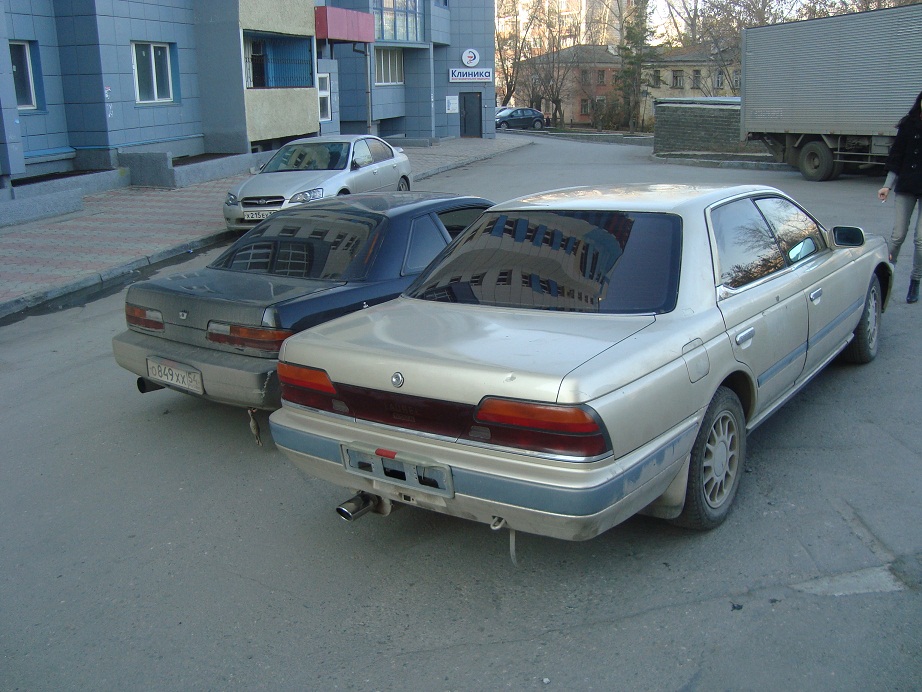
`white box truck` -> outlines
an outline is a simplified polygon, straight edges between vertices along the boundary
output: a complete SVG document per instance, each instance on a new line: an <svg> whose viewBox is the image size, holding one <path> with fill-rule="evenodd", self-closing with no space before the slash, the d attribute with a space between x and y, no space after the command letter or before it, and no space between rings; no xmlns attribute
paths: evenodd
<svg viewBox="0 0 922 692"><path fill-rule="evenodd" d="M797 167L807 180L821 181L833 179L845 171L856 171L884 164L899 120L907 113L922 88L922 4L744 29L742 37L741 140L762 140L778 160Z"/></svg>

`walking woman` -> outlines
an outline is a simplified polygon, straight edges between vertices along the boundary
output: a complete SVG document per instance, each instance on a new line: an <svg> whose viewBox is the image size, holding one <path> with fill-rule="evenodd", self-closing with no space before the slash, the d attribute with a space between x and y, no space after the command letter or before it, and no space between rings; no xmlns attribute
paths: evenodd
<svg viewBox="0 0 922 692"><path fill-rule="evenodd" d="M897 124L897 134L891 147L886 165L888 173L883 186L878 192L878 199L885 202L891 189L895 189L895 223L891 238L888 242L891 262L896 263L902 245L907 235L913 210L917 208L915 228L913 264L907 298L907 303L916 303L919 299L920 281L922 277L922 93L920 93L911 109Z"/></svg>

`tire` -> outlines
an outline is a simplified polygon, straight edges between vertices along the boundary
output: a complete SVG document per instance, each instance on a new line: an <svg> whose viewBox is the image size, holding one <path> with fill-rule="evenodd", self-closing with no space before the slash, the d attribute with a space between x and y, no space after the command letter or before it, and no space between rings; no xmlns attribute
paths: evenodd
<svg viewBox="0 0 922 692"><path fill-rule="evenodd" d="M541 130L543 126L543 121L536 119L533 123L533 128L536 130Z"/></svg>
<svg viewBox="0 0 922 692"><path fill-rule="evenodd" d="M691 454L685 502L682 512L672 523L691 529L704 530L715 528L723 522L728 514L736 494L744 467L746 447L745 417L739 399L733 391L725 387L720 387L709 404L693 446Z"/></svg>
<svg viewBox="0 0 922 692"><path fill-rule="evenodd" d="M805 145L801 150L798 161L798 168L805 179L816 182L829 180L833 175L836 169L832 152L823 141L812 141Z"/></svg>
<svg viewBox="0 0 922 692"><path fill-rule="evenodd" d="M351 192L347 189L342 189L344 190L340 190L337 194L337 196L342 196L351 194L349 193Z"/></svg>
<svg viewBox="0 0 922 692"><path fill-rule="evenodd" d="M405 177L401 177L400 181L399 179L397 190L400 191L405 192L410 190L410 185L408 179Z"/></svg>
<svg viewBox="0 0 922 692"><path fill-rule="evenodd" d="M878 278L875 274L870 282L862 315L853 333L853 338L844 351L843 356L846 361L857 364L865 364L871 362L876 357L879 343L879 330L882 306L881 288Z"/></svg>
<svg viewBox="0 0 922 692"><path fill-rule="evenodd" d="M509 127L508 123L506 122L502 122L499 124L499 128L503 130L507 130Z"/></svg>

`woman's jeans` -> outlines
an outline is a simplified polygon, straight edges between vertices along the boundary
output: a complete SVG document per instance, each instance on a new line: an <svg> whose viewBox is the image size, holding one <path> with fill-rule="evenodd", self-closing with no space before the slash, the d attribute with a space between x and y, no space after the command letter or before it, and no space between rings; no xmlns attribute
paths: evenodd
<svg viewBox="0 0 922 692"><path fill-rule="evenodd" d="M888 244L892 263L896 263L900 249L907 235L913 210L918 206L920 211L916 214L913 265L910 279L915 280L922 280L922 195L918 195L895 193L895 223L893 232Z"/></svg>

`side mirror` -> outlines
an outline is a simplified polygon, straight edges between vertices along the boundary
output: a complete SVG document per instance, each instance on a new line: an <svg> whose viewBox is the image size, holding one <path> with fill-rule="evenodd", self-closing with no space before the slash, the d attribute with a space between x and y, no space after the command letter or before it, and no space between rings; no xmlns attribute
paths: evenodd
<svg viewBox="0 0 922 692"><path fill-rule="evenodd" d="M864 245L865 241L865 236L864 232L860 227L852 226L837 226L832 229L833 238L836 245L844 247L860 247Z"/></svg>

